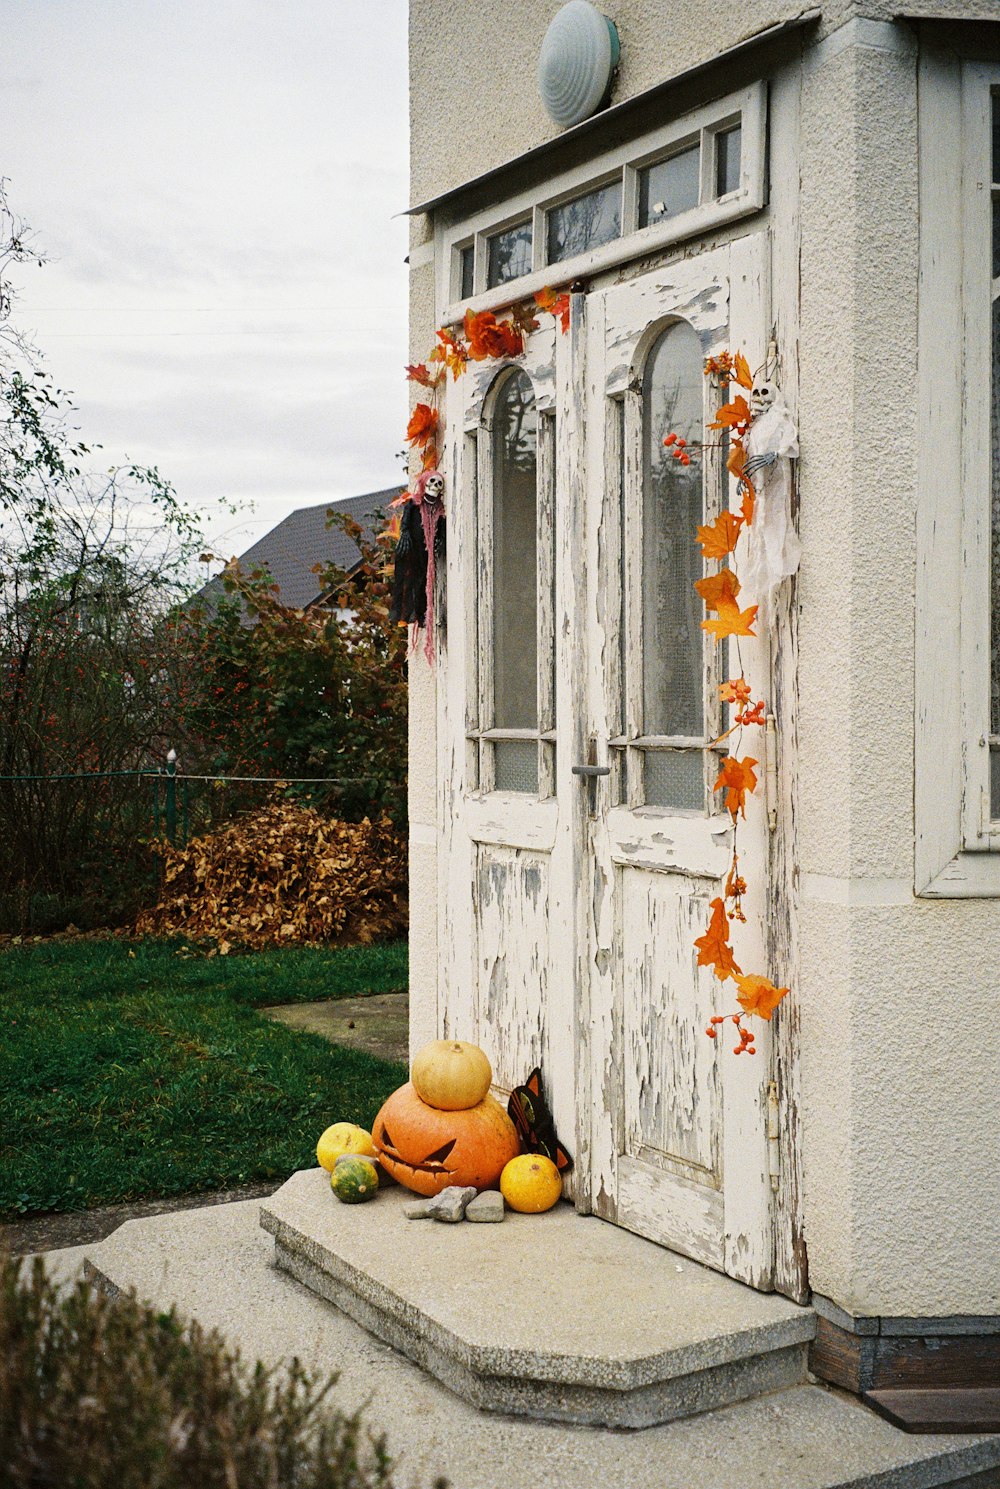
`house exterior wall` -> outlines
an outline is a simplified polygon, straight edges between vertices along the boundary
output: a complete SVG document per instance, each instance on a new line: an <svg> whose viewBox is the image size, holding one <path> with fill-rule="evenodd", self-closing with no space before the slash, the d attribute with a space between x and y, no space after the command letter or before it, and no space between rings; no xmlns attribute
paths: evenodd
<svg viewBox="0 0 1000 1489"><path fill-rule="evenodd" d="M797 172L772 181L771 226L786 283L778 287L786 306L800 300L797 331L798 381L785 389L798 406L802 451L799 474L803 560L798 586L797 930L804 1228L812 1287L854 1315L1000 1314L1000 1226L995 1155L1000 1149L994 967L1000 962L1000 908L994 900L921 900L914 889L914 594L916 563L916 360L918 303L917 46L910 28L891 24L894 0L829 0L802 56ZM538 45L559 0L506 0L503 5L456 7L447 0L411 0L412 200L421 201L479 175L559 133L542 112L534 81ZM422 659L411 664L412 1041L432 1036L436 1017L437 898L435 756L436 686ZM746 8L676 0L607 0L624 47L616 103L734 44L745 32ZM431 236L426 218L413 224L411 326L413 359L424 357L435 330ZM997 18L989 0L931 0L906 7L939 16ZM801 4L762 0L753 7L754 30L801 13Z"/></svg>

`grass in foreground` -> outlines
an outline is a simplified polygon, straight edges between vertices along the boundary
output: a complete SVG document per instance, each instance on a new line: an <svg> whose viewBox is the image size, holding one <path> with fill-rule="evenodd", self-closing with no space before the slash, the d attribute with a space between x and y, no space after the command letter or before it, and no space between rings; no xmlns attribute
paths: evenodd
<svg viewBox="0 0 1000 1489"><path fill-rule="evenodd" d="M316 1137L333 1120L352 1120L369 1127L382 1101L406 1077L402 1067L262 1019L256 1006L397 989L406 983L406 945L330 950L303 948L211 959L186 953L174 943L109 941L53 943L11 949L0 956L0 1216L78 1209L142 1197L166 1196L278 1178L314 1163Z"/></svg>

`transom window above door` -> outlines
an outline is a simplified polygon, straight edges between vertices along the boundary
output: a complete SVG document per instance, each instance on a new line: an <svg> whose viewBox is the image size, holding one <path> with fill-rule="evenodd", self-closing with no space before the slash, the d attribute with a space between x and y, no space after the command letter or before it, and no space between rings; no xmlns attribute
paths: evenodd
<svg viewBox="0 0 1000 1489"><path fill-rule="evenodd" d="M546 181L543 193L524 193L470 219L437 229L443 238L438 258L444 278L438 289L443 321L457 320L470 300L476 309L492 307L510 299L509 285L526 295L550 281L561 282L707 230L760 209L765 201L766 85L759 84L675 120L660 129Z"/></svg>

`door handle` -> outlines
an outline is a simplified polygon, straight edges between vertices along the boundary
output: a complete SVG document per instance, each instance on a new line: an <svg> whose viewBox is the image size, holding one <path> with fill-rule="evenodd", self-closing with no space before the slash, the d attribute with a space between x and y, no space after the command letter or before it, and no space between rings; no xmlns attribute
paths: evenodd
<svg viewBox="0 0 1000 1489"><path fill-rule="evenodd" d="M610 767L587 764L578 764L571 767L571 773L584 778L591 779L610 775Z"/></svg>

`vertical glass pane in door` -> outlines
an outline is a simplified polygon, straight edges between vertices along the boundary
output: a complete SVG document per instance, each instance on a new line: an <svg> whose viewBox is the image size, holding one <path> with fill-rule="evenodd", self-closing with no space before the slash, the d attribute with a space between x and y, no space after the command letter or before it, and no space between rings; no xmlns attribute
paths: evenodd
<svg viewBox="0 0 1000 1489"><path fill-rule="evenodd" d="M642 605L643 627L642 689L642 730L645 735L704 738L705 727L701 606L692 584L702 575L702 563L692 535L703 518L703 460L696 458L684 466L661 441L671 431L695 445L703 438L702 352L698 336L687 322L676 322L663 331L650 352L643 383L643 440ZM701 749L647 764L646 785L660 804L699 809L703 804Z"/></svg>
<svg viewBox="0 0 1000 1489"><path fill-rule="evenodd" d="M495 399L493 427L493 542L494 546L493 605L494 728L538 729L537 680L538 579L537 574L537 417L531 380L521 371L505 379ZM497 763L506 755L517 759L516 775L519 785L507 784L506 789L537 790L537 758L532 782L527 781L525 750L506 750L497 742ZM530 751L536 756L534 741Z"/></svg>

